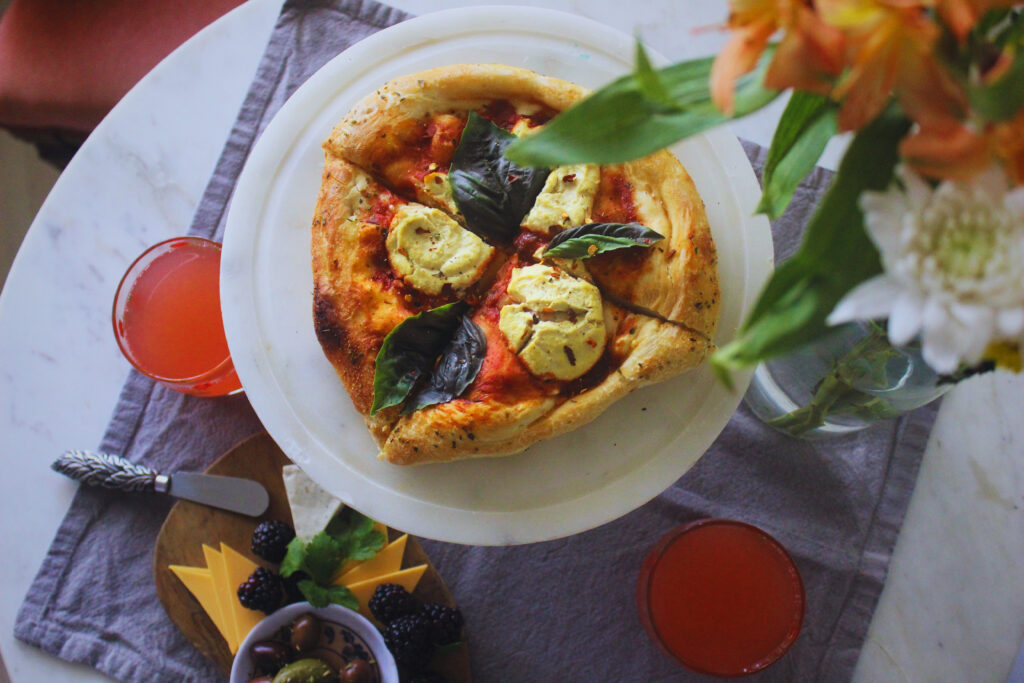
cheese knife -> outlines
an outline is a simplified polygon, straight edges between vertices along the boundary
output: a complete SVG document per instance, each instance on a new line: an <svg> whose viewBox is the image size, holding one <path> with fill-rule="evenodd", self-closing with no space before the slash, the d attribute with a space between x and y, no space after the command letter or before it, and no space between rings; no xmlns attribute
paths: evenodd
<svg viewBox="0 0 1024 683"><path fill-rule="evenodd" d="M269 506L269 496L265 488L257 482L249 479L187 472L177 472L171 475L161 474L146 466L133 463L119 456L82 450L68 450L50 466L56 471L88 485L131 492L152 491L254 517L261 515Z"/></svg>

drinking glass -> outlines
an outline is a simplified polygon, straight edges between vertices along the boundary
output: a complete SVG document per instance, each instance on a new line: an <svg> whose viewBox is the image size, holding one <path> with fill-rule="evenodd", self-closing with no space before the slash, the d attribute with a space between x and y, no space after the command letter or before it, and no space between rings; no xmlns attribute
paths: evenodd
<svg viewBox="0 0 1024 683"><path fill-rule="evenodd" d="M743 522L721 519L703 519L675 528L660 539L646 557L638 578L637 601L642 623L657 646L674 661L698 673L722 677L736 677L759 672L780 659L796 640L802 626L805 598L803 584L797 568L784 548L766 532Z"/></svg>
<svg viewBox="0 0 1024 683"><path fill-rule="evenodd" d="M114 301L112 316L115 337L123 353L135 368L145 375L183 393L200 396L219 396L239 392L241 386L230 357L221 317L219 287L220 244L200 237L177 237L159 243L144 251L130 266L120 282Z"/></svg>

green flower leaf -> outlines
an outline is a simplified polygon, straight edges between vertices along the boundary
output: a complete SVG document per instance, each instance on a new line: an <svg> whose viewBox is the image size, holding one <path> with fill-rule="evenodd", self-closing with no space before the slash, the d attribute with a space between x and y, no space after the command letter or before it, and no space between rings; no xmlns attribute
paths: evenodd
<svg viewBox="0 0 1024 683"><path fill-rule="evenodd" d="M471 111L453 158L448 177L455 203L465 218L468 229L492 244L509 244L520 233L520 223L532 207L547 179L549 170L523 167L512 162L504 156L504 151L516 137L512 134Z"/></svg>
<svg viewBox="0 0 1024 683"><path fill-rule="evenodd" d="M411 316L398 325L387 335L377 356L374 379L374 398L371 410L372 415L384 408L402 403L412 391L419 379L432 371L439 355L452 338L469 306L464 301L457 301Z"/></svg>
<svg viewBox="0 0 1024 683"><path fill-rule="evenodd" d="M708 85L713 57L682 62L659 70L652 69L642 48L638 47L638 63L636 71L603 87L553 119L539 132L512 142L504 154L519 165L548 167L580 163L619 163L646 156L680 140L730 120L712 104ZM775 49L770 47L762 56L754 70L740 78L736 87L734 118L742 117L770 103L779 92L762 87L763 78Z"/></svg>
<svg viewBox="0 0 1024 683"><path fill-rule="evenodd" d="M1024 105L1024 46L1007 46L1013 55L1013 60L1007 71L999 79L987 84L972 81L967 84L967 93L971 109L988 121L997 122L1013 119Z"/></svg>
<svg viewBox="0 0 1024 683"><path fill-rule="evenodd" d="M637 246L648 247L665 237L659 233L638 223L590 223L566 230L556 235L550 242L543 253L544 257L579 259L583 259L608 251Z"/></svg>
<svg viewBox="0 0 1024 683"><path fill-rule="evenodd" d="M807 226L803 241L797 253L776 269L744 323L737 338L714 353L711 359L712 367L720 378L729 371L752 366L761 361L787 352L823 334L827 328L825 319L843 295L859 283L881 272L879 254L865 231L858 199L865 190L881 191L888 187L896 164L898 143L910 128L910 121L893 106L856 135L844 156L833 182Z"/></svg>
<svg viewBox="0 0 1024 683"><path fill-rule="evenodd" d="M837 128L835 104L826 97L795 90L781 117L770 146L762 175L763 195L756 212L767 214L773 220L781 216L800 183L815 166L829 140L835 135Z"/></svg>

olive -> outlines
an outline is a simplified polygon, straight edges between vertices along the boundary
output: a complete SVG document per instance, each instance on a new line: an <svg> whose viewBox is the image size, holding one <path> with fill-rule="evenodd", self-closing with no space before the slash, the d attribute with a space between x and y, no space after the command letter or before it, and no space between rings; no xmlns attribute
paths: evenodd
<svg viewBox="0 0 1024 683"><path fill-rule="evenodd" d="M368 663L364 660L360 659L356 659L347 664L340 672L340 679L341 683L369 683L371 679L371 669Z"/></svg>
<svg viewBox="0 0 1024 683"><path fill-rule="evenodd" d="M316 648L319 643L321 634L321 622L316 616L310 613L307 613L300 616L293 622L290 641L292 646L297 652L302 653L310 652Z"/></svg>
<svg viewBox="0 0 1024 683"><path fill-rule="evenodd" d="M290 663L279 671L273 680L273 683L338 683L338 673L320 659L307 658Z"/></svg>
<svg viewBox="0 0 1024 683"><path fill-rule="evenodd" d="M251 660L262 673L275 673L291 660L290 653L287 647L278 642L272 641L262 641L251 646L250 651Z"/></svg>

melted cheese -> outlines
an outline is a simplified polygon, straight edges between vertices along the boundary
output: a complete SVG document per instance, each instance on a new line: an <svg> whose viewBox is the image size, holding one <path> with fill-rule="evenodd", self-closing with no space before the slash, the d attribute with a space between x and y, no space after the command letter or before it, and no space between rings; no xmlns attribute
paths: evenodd
<svg viewBox="0 0 1024 683"><path fill-rule="evenodd" d="M588 222L594 199L600 180L599 166L587 164L556 167L549 175L531 210L523 220L522 225L527 226L537 232L548 234L557 233L567 228L579 226Z"/></svg>
<svg viewBox="0 0 1024 683"><path fill-rule="evenodd" d="M457 292L465 290L481 276L495 250L473 233L463 228L445 213L439 210L415 205L404 205L397 210L386 241L387 249L393 268L405 281L422 292L433 295L440 294L444 285L448 284Z"/></svg>
<svg viewBox="0 0 1024 683"><path fill-rule="evenodd" d="M431 197L453 215L457 216L461 215L455 202L452 189L448 179L448 174L441 172L433 172L428 174L424 177L422 186L425 193Z"/></svg>
<svg viewBox="0 0 1024 683"><path fill-rule="evenodd" d="M507 290L511 302L501 308L498 328L534 375L564 380L576 379L594 366L604 350L605 332L601 295L597 287L587 281L550 266L538 264L514 269Z"/></svg>

